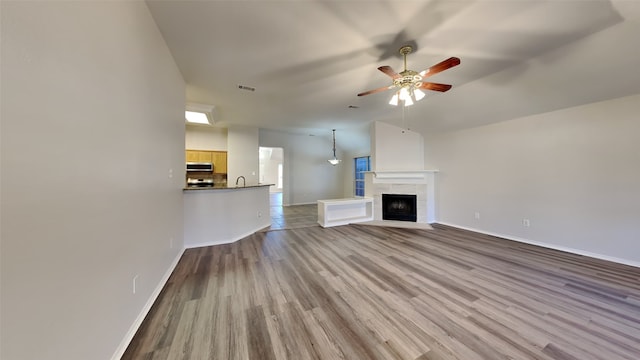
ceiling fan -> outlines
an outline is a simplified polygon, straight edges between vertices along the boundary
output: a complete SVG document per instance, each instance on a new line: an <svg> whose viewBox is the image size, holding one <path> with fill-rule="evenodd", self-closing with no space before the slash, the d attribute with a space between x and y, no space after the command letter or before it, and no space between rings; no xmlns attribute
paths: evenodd
<svg viewBox="0 0 640 360"><path fill-rule="evenodd" d="M460 64L460 59L456 57L452 57L432 66L429 68L420 72L407 69L407 63L406 58L413 50L413 46L407 45L399 49L400 54L404 57L404 70L398 73L389 66L381 66L378 69L393 79L393 85L383 87L356 94L362 96L397 88L397 92L393 96L388 104L397 105L399 100L404 102L404 106L409 106L413 104L413 100L420 101L426 94L421 90L430 90L434 91L445 92L451 89L452 85L428 82L424 82L423 79L458 65Z"/></svg>

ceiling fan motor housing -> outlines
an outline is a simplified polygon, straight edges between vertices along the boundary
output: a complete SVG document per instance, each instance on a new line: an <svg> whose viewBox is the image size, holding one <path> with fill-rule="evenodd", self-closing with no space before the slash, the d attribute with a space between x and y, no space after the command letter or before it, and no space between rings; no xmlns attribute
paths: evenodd
<svg viewBox="0 0 640 360"><path fill-rule="evenodd" d="M415 84L419 86L417 83L421 82L422 76L418 72L411 70L405 70L399 73L401 76L394 80L394 86L398 87L402 87L411 85Z"/></svg>

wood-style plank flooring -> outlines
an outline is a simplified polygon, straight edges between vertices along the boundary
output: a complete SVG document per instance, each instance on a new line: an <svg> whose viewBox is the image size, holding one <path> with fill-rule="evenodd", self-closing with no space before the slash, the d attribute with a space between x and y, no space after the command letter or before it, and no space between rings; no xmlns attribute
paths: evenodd
<svg viewBox="0 0 640 360"><path fill-rule="evenodd" d="M588 360L640 359L640 269L524 244L439 225L432 231L349 225L325 229L317 226L257 233L233 244L187 250L122 359L293 359L415 359L420 360L529 359Z"/></svg>

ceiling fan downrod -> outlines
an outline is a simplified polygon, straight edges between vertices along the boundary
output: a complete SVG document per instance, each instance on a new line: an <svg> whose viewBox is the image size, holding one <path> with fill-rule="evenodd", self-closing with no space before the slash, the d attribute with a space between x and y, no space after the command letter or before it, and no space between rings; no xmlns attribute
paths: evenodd
<svg viewBox="0 0 640 360"><path fill-rule="evenodd" d="M408 70L407 69L407 55L411 53L413 51L413 47L409 45L407 45L400 48L399 51L400 54L403 55L404 63L404 71Z"/></svg>

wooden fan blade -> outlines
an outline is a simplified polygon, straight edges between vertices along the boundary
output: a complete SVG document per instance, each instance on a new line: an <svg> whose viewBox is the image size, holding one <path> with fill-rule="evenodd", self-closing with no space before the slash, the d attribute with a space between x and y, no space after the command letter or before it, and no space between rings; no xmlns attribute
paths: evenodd
<svg viewBox="0 0 640 360"><path fill-rule="evenodd" d="M378 69L389 76L394 80L400 77L401 75L396 72L389 66L382 66L378 68Z"/></svg>
<svg viewBox="0 0 640 360"><path fill-rule="evenodd" d="M460 64L460 59L456 57L452 57L445 60L435 65L424 71L420 72L423 78L431 76Z"/></svg>
<svg viewBox="0 0 640 360"><path fill-rule="evenodd" d="M392 85L390 86L388 86L375 89L371 90L361 93L357 94L357 96L362 96L380 92L388 90L393 88L394 86Z"/></svg>
<svg viewBox="0 0 640 360"><path fill-rule="evenodd" d="M446 84L435 83L427 82L423 82L421 86L418 88L423 89L424 89L442 92L446 92L452 88L452 85Z"/></svg>

